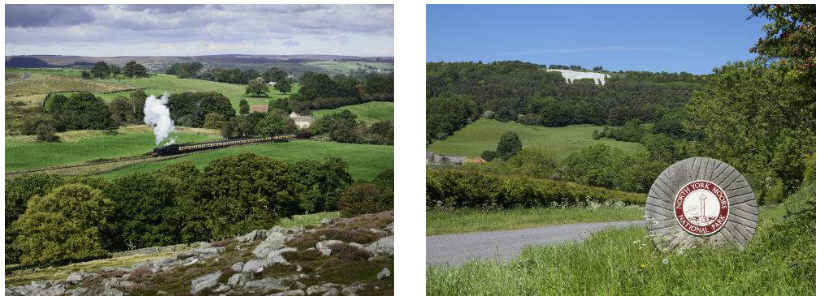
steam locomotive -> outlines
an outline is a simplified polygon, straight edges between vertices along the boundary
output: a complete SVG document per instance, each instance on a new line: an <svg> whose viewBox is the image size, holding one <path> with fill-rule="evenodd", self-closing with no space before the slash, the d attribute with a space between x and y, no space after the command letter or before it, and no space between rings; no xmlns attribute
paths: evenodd
<svg viewBox="0 0 828 304"><path fill-rule="evenodd" d="M154 148L151 154L153 157L181 154L204 150L223 148L232 146L236 146L254 143L267 142L286 142L291 139L305 139L310 138L311 134L308 132L298 132L300 133L279 135L268 137L263 137L240 139L217 141L192 144L187 144L181 145L177 144Z"/></svg>

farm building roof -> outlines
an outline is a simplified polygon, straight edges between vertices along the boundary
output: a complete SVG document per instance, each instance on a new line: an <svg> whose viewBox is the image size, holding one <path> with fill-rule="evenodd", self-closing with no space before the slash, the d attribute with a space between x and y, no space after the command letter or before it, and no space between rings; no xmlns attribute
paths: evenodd
<svg viewBox="0 0 828 304"><path fill-rule="evenodd" d="M250 113L259 112L264 113L268 113L268 105L252 105L250 108Z"/></svg>

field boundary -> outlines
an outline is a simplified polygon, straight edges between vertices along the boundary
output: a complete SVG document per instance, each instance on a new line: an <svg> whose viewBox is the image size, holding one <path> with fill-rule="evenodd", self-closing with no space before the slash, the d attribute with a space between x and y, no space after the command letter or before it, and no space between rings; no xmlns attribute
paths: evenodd
<svg viewBox="0 0 828 304"><path fill-rule="evenodd" d="M49 98L51 95L56 94L74 93L85 92L90 92L88 91L69 90L67 91L59 91L51 92L47 93L41 103L41 107L45 108L45 103ZM145 88L140 87L138 88L124 89L107 91L97 92L91 92L89 93L96 94L107 94L123 92L139 90L139 89L144 90Z"/></svg>

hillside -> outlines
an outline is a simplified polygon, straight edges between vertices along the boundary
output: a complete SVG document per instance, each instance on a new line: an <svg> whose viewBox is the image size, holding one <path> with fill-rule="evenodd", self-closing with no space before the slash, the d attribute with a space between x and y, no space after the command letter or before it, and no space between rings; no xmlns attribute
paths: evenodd
<svg viewBox="0 0 828 304"><path fill-rule="evenodd" d="M216 242L190 245L181 245L140 249L114 258L40 269L14 271L6 275L6 295L394 295L394 228L393 211L342 219L333 219L315 227L302 226L290 228L276 226L267 230L255 230L245 235Z"/></svg>
<svg viewBox="0 0 828 304"><path fill-rule="evenodd" d="M347 110L353 113L357 116L356 120L370 124L377 122L389 120L394 120L394 104L391 102L368 102L361 104L344 106L333 109L321 109L313 111L312 116L317 119L329 114L335 113Z"/></svg>
<svg viewBox="0 0 828 304"><path fill-rule="evenodd" d="M575 125L563 127L549 127L529 126L513 122L503 122L482 118L466 126L444 140L437 141L426 147L427 151L443 154L462 155L473 158L481 155L484 150L494 150L497 146L501 136L507 132L515 132L521 140L524 148L535 147L546 148L554 152L557 158L562 159L573 152L590 145L601 144L622 149L627 152L642 152L646 149L641 144L604 139L596 140L592 139L592 132L596 130L600 131L601 127L586 125Z"/></svg>

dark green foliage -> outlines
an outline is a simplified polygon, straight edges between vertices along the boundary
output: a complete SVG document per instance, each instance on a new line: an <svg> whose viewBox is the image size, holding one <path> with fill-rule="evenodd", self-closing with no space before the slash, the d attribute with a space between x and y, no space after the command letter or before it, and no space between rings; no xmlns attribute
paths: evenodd
<svg viewBox="0 0 828 304"><path fill-rule="evenodd" d="M426 103L426 126L427 140L429 143L433 140L445 139L459 129L477 118L479 111L478 105L473 99L468 96L456 95L446 95L427 99Z"/></svg>
<svg viewBox="0 0 828 304"><path fill-rule="evenodd" d="M42 124L36 128L37 139L41 141L46 141L50 142L59 140L59 138L56 134L56 129L52 125L48 124Z"/></svg>
<svg viewBox="0 0 828 304"><path fill-rule="evenodd" d="M513 157L506 161L499 160L495 161L491 161L485 165L479 166L481 170L492 173L503 174L516 174L539 178L559 178L558 165L555 155L549 150L540 148L530 148L522 150ZM497 159L496 153L489 151L493 157L493 160Z"/></svg>
<svg viewBox="0 0 828 304"><path fill-rule="evenodd" d="M245 94L253 96L267 96L270 89L269 86L259 79L254 79L249 81L248 85L245 90Z"/></svg>
<svg viewBox="0 0 828 304"><path fill-rule="evenodd" d="M261 76L267 82L277 82L277 83L286 79L287 79L287 73L275 67L273 67L264 72Z"/></svg>
<svg viewBox="0 0 828 304"><path fill-rule="evenodd" d="M217 92L186 92L173 94L169 97L169 105L171 117L176 124L179 125L194 127L199 127L203 126L205 115L209 113L216 113L222 116L223 120L227 120L235 116L235 112L228 98Z"/></svg>
<svg viewBox="0 0 828 304"><path fill-rule="evenodd" d="M43 196L54 188L60 185L64 182L63 178L55 175L37 174L33 174L13 179L7 179L5 185L5 243L6 247L5 260L7 264L12 264L19 263L20 252L15 247L13 243L17 236L16 232L9 227L25 212L27 207L26 202L31 198L35 196Z"/></svg>
<svg viewBox="0 0 828 304"><path fill-rule="evenodd" d="M109 108L102 99L89 92L81 92L70 95L66 102L54 100L51 109L53 114L60 120L67 130L107 129L115 126L115 122L111 118Z"/></svg>
<svg viewBox="0 0 828 304"><path fill-rule="evenodd" d="M368 129L368 134L367 138L362 141L375 144L386 145L394 145L394 121L382 121L372 124Z"/></svg>
<svg viewBox="0 0 828 304"><path fill-rule="evenodd" d="M196 217L195 221L205 220L206 231L210 239L219 239L243 234L255 229L267 229L276 223L278 219L300 213L298 194L302 188L291 178L288 165L281 161L248 153L238 155L213 161L205 168L196 185L196 191L194 199L196 206L203 206L203 211L193 210L195 215L205 214L207 219Z"/></svg>
<svg viewBox="0 0 828 304"><path fill-rule="evenodd" d="M394 169L386 169L379 173L375 178L373 182L377 187L389 189L393 191L394 187Z"/></svg>
<svg viewBox="0 0 828 304"><path fill-rule="evenodd" d="M522 147L522 144L517 134L513 132L507 132L501 136L496 152L499 158L505 160L509 159L521 151Z"/></svg>
<svg viewBox="0 0 828 304"><path fill-rule="evenodd" d="M343 111L326 115L316 121L314 125L317 134L328 133L331 139L338 142L355 143L360 142L360 136L358 128L359 124L356 120L356 115L348 110Z"/></svg>
<svg viewBox="0 0 828 304"><path fill-rule="evenodd" d="M258 121L254 128L255 134L262 136L273 136L283 134L290 134L295 132L296 126L292 119L284 112L278 109L273 111L269 111L266 116Z"/></svg>
<svg viewBox="0 0 828 304"><path fill-rule="evenodd" d="M96 77L101 79L106 78L109 73L109 67L105 62L101 61L95 64L91 70L92 76Z"/></svg>
<svg viewBox="0 0 828 304"><path fill-rule="evenodd" d="M274 89L275 89L283 94L287 94L291 92L292 87L292 83L291 79L287 78L284 78L276 82Z"/></svg>
<svg viewBox="0 0 828 304"><path fill-rule="evenodd" d="M498 156L497 152L489 150L486 150L482 152L481 157L482 158L485 160L490 162L493 161L498 158Z"/></svg>
<svg viewBox="0 0 828 304"><path fill-rule="evenodd" d="M804 82L811 87L815 88L816 78L816 4L760 4L750 6L752 17L767 18L772 22L763 27L766 37L760 39L750 51L761 55L766 60L783 68L793 70L793 76Z"/></svg>
<svg viewBox="0 0 828 304"><path fill-rule="evenodd" d="M344 189L353 182L351 175L347 171L349 165L339 158L327 158L323 161L303 160L291 165L290 173L293 180L298 182L303 188L300 197L300 206L305 213L313 213L327 211L337 210L337 203Z"/></svg>
<svg viewBox="0 0 828 304"><path fill-rule="evenodd" d="M215 113L210 113L205 116L205 117L203 125L203 128L212 129L221 129L225 123L224 118L221 114Z"/></svg>
<svg viewBox="0 0 828 304"><path fill-rule="evenodd" d="M142 65L137 63L137 62L133 60L126 63L123 68L123 72L124 76L129 78L138 77L149 77L146 67Z"/></svg>
<svg viewBox="0 0 828 304"><path fill-rule="evenodd" d="M427 170L426 177L426 204L428 208L448 209L465 208L480 208L488 210L492 210L519 207L552 207L582 205L588 202L614 202L621 201L628 204L643 205L646 200L645 195L618 191L544 179L540 179L518 176L501 176L485 174L475 170Z"/></svg>
<svg viewBox="0 0 828 304"><path fill-rule="evenodd" d="M560 175L561 179L586 185L637 192L646 192L661 171L667 168L669 164L661 161L654 161L643 155L626 155L622 150L599 144L582 149L568 156L561 164Z"/></svg>
<svg viewBox="0 0 828 304"><path fill-rule="evenodd" d="M117 124L143 124L144 113L143 110L147 95L141 89L134 91L127 97L123 96L118 96L110 102L109 107L110 115L113 121Z"/></svg>
<svg viewBox="0 0 828 304"><path fill-rule="evenodd" d="M277 99L272 99L268 101L268 110L271 111L275 109L279 109L283 111L287 112L291 111L290 103L288 98L281 98Z"/></svg>
<svg viewBox="0 0 828 304"><path fill-rule="evenodd" d="M116 78L122 73L122 70L120 66L114 64L110 64L109 67L109 74Z"/></svg>
<svg viewBox="0 0 828 304"><path fill-rule="evenodd" d="M81 74L82 79L91 79L92 75L88 71L84 70L83 70Z"/></svg>
<svg viewBox="0 0 828 304"><path fill-rule="evenodd" d="M340 197L338 206L341 214L346 217L351 217L364 214L373 213L389 210L393 210L393 192L386 188L382 188L378 187L372 183L361 182L350 186Z"/></svg>
<svg viewBox="0 0 828 304"><path fill-rule="evenodd" d="M196 78L199 71L203 68L203 64L199 62L188 62L184 63L175 63L168 68L165 72L167 74L176 75L180 78Z"/></svg>
<svg viewBox="0 0 828 304"><path fill-rule="evenodd" d="M112 200L115 211L109 222L114 227L111 238L110 250L123 250L179 243L178 223L175 219L175 197L180 186L181 181L174 178L169 178L164 175L140 173L126 176L113 181L105 190L106 196Z"/></svg>
<svg viewBox="0 0 828 304"><path fill-rule="evenodd" d="M20 260L21 264L28 265L47 264L68 261L68 262L103 256L106 252L103 242L108 224L107 220L112 212L112 202L104 197L102 191L83 184L69 184L55 189L42 197L36 196L29 201L27 211L11 226L18 234L14 242L15 248L21 252Z"/></svg>
<svg viewBox="0 0 828 304"><path fill-rule="evenodd" d="M249 114L250 110L250 106L248 102L244 99L241 99L239 105L239 112L241 115L245 115Z"/></svg>

